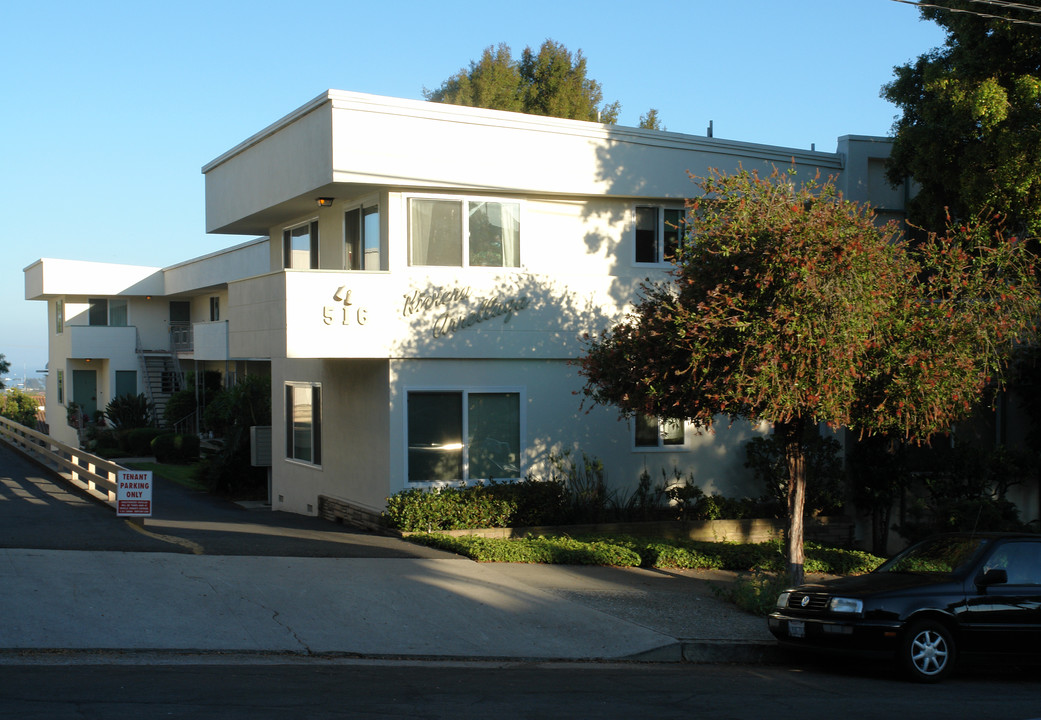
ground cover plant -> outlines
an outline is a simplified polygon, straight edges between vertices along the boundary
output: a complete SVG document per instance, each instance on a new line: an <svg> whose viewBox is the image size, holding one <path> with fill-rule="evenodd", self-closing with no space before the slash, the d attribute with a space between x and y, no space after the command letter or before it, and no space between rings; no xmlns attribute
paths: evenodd
<svg viewBox="0 0 1041 720"><path fill-rule="evenodd" d="M125 464L129 468L138 470L151 471L155 475L190 489L201 491L206 490L205 486L197 481L194 477L195 471L195 464L168 464L148 462L133 462Z"/></svg>
<svg viewBox="0 0 1041 720"><path fill-rule="evenodd" d="M421 533L406 537L409 541L459 554L479 562L509 562L611 565L621 567L650 567L662 569L714 569L744 572L781 572L785 564L781 541L734 543L668 539L617 535L589 535L581 536L553 535L518 538L489 538L470 535L457 536L440 533ZM863 551L833 548L806 542L806 571L812 573L840 575L867 573L882 563L883 559Z"/></svg>
<svg viewBox="0 0 1041 720"><path fill-rule="evenodd" d="M571 536L562 535L515 538L489 538L472 535L455 536L442 533L421 533L406 537L409 541L459 554L479 562L501 562L640 567L662 569L712 569L740 572L734 582L714 586L715 594L748 612L764 616L770 612L779 593L793 584L785 569L785 559L781 540L758 543L726 543L608 535ZM827 575L865 574L879 566L884 559L863 551L834 548L806 542L806 573Z"/></svg>

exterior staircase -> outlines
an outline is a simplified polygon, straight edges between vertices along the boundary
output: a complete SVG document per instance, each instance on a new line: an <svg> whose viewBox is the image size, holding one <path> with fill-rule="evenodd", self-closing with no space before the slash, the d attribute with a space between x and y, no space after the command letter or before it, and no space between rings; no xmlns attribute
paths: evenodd
<svg viewBox="0 0 1041 720"><path fill-rule="evenodd" d="M172 353L140 351L139 356L144 375L146 395L154 408L156 425L161 427L165 425L165 411L167 402L172 394L183 387L183 378L176 365Z"/></svg>

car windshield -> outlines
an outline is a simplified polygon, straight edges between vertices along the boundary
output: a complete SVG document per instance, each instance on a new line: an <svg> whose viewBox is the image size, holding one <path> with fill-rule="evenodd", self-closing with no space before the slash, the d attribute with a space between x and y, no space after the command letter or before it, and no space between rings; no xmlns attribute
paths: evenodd
<svg viewBox="0 0 1041 720"><path fill-rule="evenodd" d="M907 549L878 568L878 572L911 573L932 573L947 574L956 573L972 560L983 543L983 539L976 537L947 536L930 539Z"/></svg>

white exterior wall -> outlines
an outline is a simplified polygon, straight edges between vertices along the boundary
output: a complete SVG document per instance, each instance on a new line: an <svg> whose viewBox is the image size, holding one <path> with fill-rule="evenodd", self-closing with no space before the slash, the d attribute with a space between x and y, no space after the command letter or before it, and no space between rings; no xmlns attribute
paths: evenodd
<svg viewBox="0 0 1041 720"><path fill-rule="evenodd" d="M273 473L272 508L305 514L317 513L317 496L326 495L350 501L355 505L377 513L383 509L387 491L390 452L388 431L390 413L388 375L388 366L385 361L301 360L274 360L272 365ZM287 459L285 425L285 383L298 381L320 383L322 391L322 463L318 466Z"/></svg>
<svg viewBox="0 0 1041 720"><path fill-rule="evenodd" d="M608 486L623 493L632 491L645 468L656 486L661 482L663 469L671 482L677 470L684 479L692 475L693 481L708 493L759 496L763 488L753 487L744 468L744 443L757 435L765 435L766 427L755 431L743 422L728 429L725 423L713 433L700 433L688 426L684 448L677 450L635 448L632 426L613 408L583 406L579 392L584 382L566 361L457 361L420 360L391 363L390 430L391 469L389 495L409 487L407 479L407 425L405 411L406 393L418 390L495 390L521 393L521 444L524 449L520 476L550 477L550 457L568 451L580 460L583 452L604 462Z"/></svg>

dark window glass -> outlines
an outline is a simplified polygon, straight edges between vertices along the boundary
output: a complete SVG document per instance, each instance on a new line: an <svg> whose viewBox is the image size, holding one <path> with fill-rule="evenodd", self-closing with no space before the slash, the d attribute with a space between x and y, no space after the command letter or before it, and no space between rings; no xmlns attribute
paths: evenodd
<svg viewBox="0 0 1041 720"><path fill-rule="evenodd" d="M408 394L408 481L413 482L462 480L463 476L462 454L462 392L416 392Z"/></svg>
<svg viewBox="0 0 1041 720"><path fill-rule="evenodd" d="M645 263L651 263L658 262L658 209L654 207L636 207L636 230L635 234L636 246L636 252L635 256L636 262Z"/></svg>
<svg viewBox="0 0 1041 720"><path fill-rule="evenodd" d="M88 321L90 326L104 326L108 325L108 301L104 299L91 298L89 301Z"/></svg>

